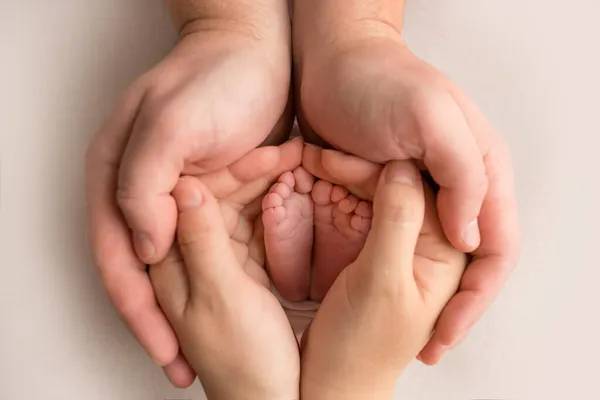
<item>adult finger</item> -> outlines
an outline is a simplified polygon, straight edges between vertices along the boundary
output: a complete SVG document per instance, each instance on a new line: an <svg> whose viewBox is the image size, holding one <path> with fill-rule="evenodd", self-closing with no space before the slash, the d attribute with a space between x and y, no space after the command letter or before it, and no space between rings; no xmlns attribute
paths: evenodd
<svg viewBox="0 0 600 400"><path fill-rule="evenodd" d="M486 158L486 166L490 180L490 186L482 207L480 218L480 226L482 237L481 245L476 252L462 279L458 293L451 299L439 317L434 334L421 353L419 358L426 364L435 364L449 348L455 347L464 339L472 326L483 314L500 291L510 273L515 267L519 251L520 238L517 205L514 189L513 176L509 152L505 144L497 137Z"/></svg>
<svg viewBox="0 0 600 400"><path fill-rule="evenodd" d="M293 170L301 164L303 143L301 138L295 138L279 146L268 146L255 149L227 167L217 171L197 176L217 198L227 198L240 204L246 204L266 191L272 184L275 179L284 172Z"/></svg>
<svg viewBox="0 0 600 400"><path fill-rule="evenodd" d="M386 166L380 178L375 195L372 226L363 249L357 260L356 265L363 270L363 275L371 277L370 282L380 282L384 285L391 285L397 286L398 282L414 282L413 273L413 261L416 245L424 218L424 199L422 183L419 172L410 161L391 161Z"/></svg>
<svg viewBox="0 0 600 400"><path fill-rule="evenodd" d="M191 367L188 362L183 355L179 353L175 360L171 363L163 368L164 373L168 378L172 385L178 388L186 388L192 385L196 378L196 374Z"/></svg>
<svg viewBox="0 0 600 400"><path fill-rule="evenodd" d="M189 278L190 295L192 299L199 294L205 294L209 295L231 281L231 271L242 271L230 243L230 239L218 205L213 195L198 179L191 177L185 177L180 179L173 193L179 211L178 224L178 242L182 254Z"/></svg>
<svg viewBox="0 0 600 400"><path fill-rule="evenodd" d="M184 312L189 296L189 287L186 269L179 247L175 244L171 249L165 258L158 263L150 266L148 271L156 297L161 308L171 323L178 321Z"/></svg>
<svg viewBox="0 0 600 400"><path fill-rule="evenodd" d="M471 252L480 245L480 234L478 218L487 188L487 178L482 153L460 108L454 99L449 94L448 97L436 96L427 98L427 106L415 113L429 113L419 120L419 128L422 133L424 153L423 161L434 179L440 187L437 199L439 217L446 235L454 247L465 252Z"/></svg>
<svg viewBox="0 0 600 400"><path fill-rule="evenodd" d="M95 263L98 267L104 285L111 300L131 331L143 347L159 365L164 366L172 362L178 353L178 343L175 335L164 315L156 303L153 289L145 269L145 265L140 262L132 248L130 232L119 210L115 197L117 185L119 162L139 105L143 94L143 88L139 85L135 85L123 95L109 119L93 138L86 156L86 192L90 242Z"/></svg>
<svg viewBox="0 0 600 400"><path fill-rule="evenodd" d="M163 258L170 248L174 238L177 214L175 203L171 194L183 169L187 153L192 146L181 137L181 125L173 122L173 112L167 108L156 118L137 118L121 161L118 184L117 197L118 203L128 224L132 231L134 247L139 258L147 264L154 264Z"/></svg>
<svg viewBox="0 0 600 400"><path fill-rule="evenodd" d="M320 179L344 186L352 193L358 197L365 200L372 200L377 186L378 178L380 176L383 166L355 156L346 154L335 150L327 150L313 145L307 144L304 149L302 157L302 163L304 168L310 173Z"/></svg>
<svg viewBox="0 0 600 400"><path fill-rule="evenodd" d="M177 326L185 310L189 295L188 279L186 269L181 254L177 245L173 245L166 258L157 264L150 266L149 273L154 290L160 306L173 326ZM190 386L195 379L196 375L184 357L180 352L172 362L163 368L165 374L173 386L183 388Z"/></svg>

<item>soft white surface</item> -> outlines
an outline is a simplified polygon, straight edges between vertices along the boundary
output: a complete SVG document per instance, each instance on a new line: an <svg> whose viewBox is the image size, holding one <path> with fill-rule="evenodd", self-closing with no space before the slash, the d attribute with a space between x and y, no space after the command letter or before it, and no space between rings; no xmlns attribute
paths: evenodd
<svg viewBox="0 0 600 400"><path fill-rule="evenodd" d="M598 318L600 267L597 257L600 195L596 186L600 169L600 44L600 1L519 0L486 1L411 0L406 17L406 36L417 52L453 77L474 97L498 129L503 132L513 149L524 234L523 258L506 289L463 346L452 352L437 368L413 365L398 383L398 398L423 400L508 399L530 400L599 399L596 359L600 354ZM85 243L82 157L89 138L109 110L118 92L166 53L175 39L161 2L148 0L21 0L0 0L0 134L1 140L0 399L86 399L93 400L202 399L200 388L180 391L170 388L166 380L131 338L106 299L89 258Z"/></svg>

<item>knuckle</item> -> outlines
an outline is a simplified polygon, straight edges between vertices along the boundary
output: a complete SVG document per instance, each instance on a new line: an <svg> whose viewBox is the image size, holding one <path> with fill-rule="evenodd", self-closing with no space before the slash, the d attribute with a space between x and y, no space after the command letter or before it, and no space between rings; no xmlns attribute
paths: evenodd
<svg viewBox="0 0 600 400"><path fill-rule="evenodd" d="M388 196L388 203L386 209L383 214L384 219L390 222L399 223L403 225L410 226L418 224L422 217L422 209L423 205L419 203L418 199L416 195L407 194L406 196Z"/></svg>
<svg viewBox="0 0 600 400"><path fill-rule="evenodd" d="M177 131L181 127L183 119L181 117L181 112L175 107L170 104L166 104L159 107L150 119L151 122L158 135L166 135L170 132Z"/></svg>

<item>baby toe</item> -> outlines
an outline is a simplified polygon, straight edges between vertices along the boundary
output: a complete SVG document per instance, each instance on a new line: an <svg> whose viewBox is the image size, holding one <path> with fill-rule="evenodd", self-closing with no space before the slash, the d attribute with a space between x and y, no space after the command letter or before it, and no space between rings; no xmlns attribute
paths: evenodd
<svg viewBox="0 0 600 400"><path fill-rule="evenodd" d="M350 195L345 198L339 201L338 206L339 210L343 212L348 214L354 212L357 207L359 203L359 199L352 195Z"/></svg>
<svg viewBox="0 0 600 400"><path fill-rule="evenodd" d="M262 210L265 211L271 208L277 207L279 206L283 206L283 199L278 193L272 192L265 196L262 202Z"/></svg>
<svg viewBox="0 0 600 400"><path fill-rule="evenodd" d="M275 194L279 195L282 199L286 199L290 197L292 193L292 187L285 183L284 183L279 182L272 186L272 187L270 191L268 192L271 194Z"/></svg>
<svg viewBox="0 0 600 400"><path fill-rule="evenodd" d="M270 228L277 226L280 222L284 220L286 216L286 209L282 206L274 206L276 207L269 208L263 211L262 218L264 227L268 230Z"/></svg>
<svg viewBox="0 0 600 400"><path fill-rule="evenodd" d="M331 194L331 200L333 203L337 203L348 196L349 194L348 190L346 188L337 185L333 187Z"/></svg>
<svg viewBox="0 0 600 400"><path fill-rule="evenodd" d="M318 205L327 205L331 203L331 194L333 187L331 183L326 181L320 180L315 183L312 189L311 194L314 202Z"/></svg>
<svg viewBox="0 0 600 400"><path fill-rule="evenodd" d="M278 182L286 185L290 187L294 187L295 183L295 179L294 174L290 171L286 171L279 176L278 181Z"/></svg>
<svg viewBox="0 0 600 400"><path fill-rule="evenodd" d="M350 222L351 227L357 231L361 233L367 234L369 231L371 227L371 223L372 219L359 216L360 215L353 215Z"/></svg>
<svg viewBox="0 0 600 400"><path fill-rule="evenodd" d="M295 182L295 190L299 193L305 194L311 192L314 184L314 176L312 175L302 167L300 166L293 171L293 175Z"/></svg>
<svg viewBox="0 0 600 400"><path fill-rule="evenodd" d="M372 218L373 214L372 205L368 202L364 201L360 201L354 211L356 215L367 218Z"/></svg>

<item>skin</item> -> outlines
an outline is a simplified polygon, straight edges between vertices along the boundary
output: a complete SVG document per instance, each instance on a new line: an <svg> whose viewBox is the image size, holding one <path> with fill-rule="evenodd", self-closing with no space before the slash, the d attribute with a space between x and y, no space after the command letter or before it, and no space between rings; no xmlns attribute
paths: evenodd
<svg viewBox="0 0 600 400"><path fill-rule="evenodd" d="M390 163L382 173L382 167L341 153L312 148L304 149L303 164L323 177L337 178L337 169L364 171L346 180L353 191L375 199L373 226L358 259L344 270L329 292L302 343L302 368L300 372L300 356L293 333L280 305L267 286L258 206L268 185L277 178L276 174L300 159L297 140L278 148L262 148L254 151L230 167L213 173L180 179L173 193L179 211L178 244L163 261L150 267L150 275L160 304L174 328L186 357L200 378L210 399L285 399L300 398L319 399L390 398L397 377L427 341L439 313L456 288L466 263L466 257L447 243L435 211L432 193L423 190L417 170L408 162Z"/></svg>
<svg viewBox="0 0 600 400"><path fill-rule="evenodd" d="M293 112L290 99L290 26L286 0L169 0L168 4L182 38L165 59L131 85L125 92L110 117L91 142L86 158L86 174L90 240L95 261L109 296L134 335L176 386L188 386L195 375L178 351L178 340L157 304L144 264L157 262L166 255L175 235L176 203L171 195L181 174L211 172L231 164L262 142L277 143L288 134ZM505 145L468 97L446 78L412 54L401 39L403 1L381 0L303 0L294 3L294 50L299 119L305 135L317 141L317 134L336 147L377 162L413 158L423 162L441 188L437 207L446 235L459 250L473 251L473 261L461 283L460 290L446 308L438 322L434 335L420 357L427 363L436 363L446 349L461 341L498 292L517 260L519 233L509 154Z"/></svg>
<svg viewBox="0 0 600 400"><path fill-rule="evenodd" d="M519 226L510 155L506 145L468 96L438 71L414 55L406 45L402 36L403 1L389 0L304 0L295 2L293 24L295 79L298 117L303 134L308 141L334 147L369 160L382 163L392 160L415 160L430 173L440 188L437 200L437 209L445 234L457 249L473 253L472 261L463 278L458 292L447 305L437 324L435 333L419 357L427 364L437 363L445 352L462 341L472 326L490 305L516 264L519 247Z"/></svg>
<svg viewBox="0 0 600 400"><path fill-rule="evenodd" d="M265 261L260 202L265 192L280 174L299 165L302 151L302 141L295 140L278 147L266 147L255 150L227 168L195 177L187 176L179 180L173 193L179 213L177 235L178 242L164 260L150 267L150 276L160 305L174 329L186 358L194 368L209 399L290 399L299 398L300 363L298 345L285 313L270 289L270 284L264 266Z"/></svg>
<svg viewBox="0 0 600 400"><path fill-rule="evenodd" d="M176 336L156 302L154 291L145 269L145 264L157 262L165 257L174 239L177 214L175 201L171 194L181 174L197 174L218 170L233 163L249 151L262 143L278 143L287 138L293 117L290 99L290 30L287 0L259 0L255 1L229 0L172 0L167 2L182 36L173 50L162 61L132 84L124 93L106 122L91 141L86 158L86 188L92 253L109 297L134 335L158 365L162 366L173 385L184 387L191 384L195 376L185 359L178 354L179 345Z"/></svg>
<svg viewBox="0 0 600 400"><path fill-rule="evenodd" d="M374 199L374 211L372 225L364 247L357 259L343 270L331 288L303 339L301 389L302 397L312 399L390 399L399 375L423 347L430 337L438 316L457 288L466 264L466 256L452 247L443 233L434 205L433 193L422 185L420 174L412 162L389 162L384 170L363 160L336 152L325 152L319 149L306 149L303 161L305 168L323 178L332 178L340 184L346 182L351 191L361 192L367 200ZM338 169L364 172L345 176L338 175Z"/></svg>

